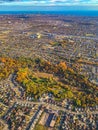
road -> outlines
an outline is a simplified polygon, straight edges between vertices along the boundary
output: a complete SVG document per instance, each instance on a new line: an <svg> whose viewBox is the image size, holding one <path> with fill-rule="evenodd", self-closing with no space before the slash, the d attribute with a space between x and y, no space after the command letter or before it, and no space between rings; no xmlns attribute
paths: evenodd
<svg viewBox="0 0 98 130"><path fill-rule="evenodd" d="M61 35L53 33L51 34L52 33L48 33L49 35L54 36L63 37L68 38L72 38L83 39L94 40L98 40L98 37L93 37L81 36L72 35L68 35L60 34Z"/></svg>
<svg viewBox="0 0 98 130"><path fill-rule="evenodd" d="M16 103L22 105L24 104L24 106L28 105L33 106L35 104L39 105L43 105L51 109L56 110L60 110L61 112L61 110L67 113L78 115L79 114L83 114L87 113L94 114L98 114L98 111L92 111L84 112L86 111L82 112L75 112L67 109L63 107L62 107L52 104L44 102L32 102L34 101L31 102L26 100L22 101L24 100L18 100L20 99L16 100Z"/></svg>

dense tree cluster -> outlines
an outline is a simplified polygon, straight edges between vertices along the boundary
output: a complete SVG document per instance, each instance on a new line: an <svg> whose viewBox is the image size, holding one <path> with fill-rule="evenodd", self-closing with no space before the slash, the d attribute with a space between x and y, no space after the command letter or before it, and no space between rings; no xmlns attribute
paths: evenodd
<svg viewBox="0 0 98 130"><path fill-rule="evenodd" d="M23 57L13 59L8 57L0 57L0 79L4 79L8 77L10 74L14 73L16 76L16 81L23 86L25 90L27 95L31 95L36 99L38 99L42 94L47 93L51 93L54 95L55 99L57 99L61 100L65 98L69 98L73 101L74 105L78 106L82 106L84 107L89 106L93 106L97 104L98 104L98 94L97 87L88 81L85 77L81 75L77 72L75 72L72 68L68 67L66 63L61 61L61 62L57 64L53 64L49 62L38 58L32 59L23 58ZM54 77L58 77L58 80L52 77L50 78L46 77L38 77L34 75L38 70L41 74L42 72L46 73L50 73L53 74Z"/></svg>

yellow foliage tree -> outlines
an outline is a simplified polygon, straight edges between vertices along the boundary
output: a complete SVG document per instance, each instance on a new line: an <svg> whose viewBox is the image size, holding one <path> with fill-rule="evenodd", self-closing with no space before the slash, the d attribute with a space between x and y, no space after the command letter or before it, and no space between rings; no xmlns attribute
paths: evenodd
<svg viewBox="0 0 98 130"><path fill-rule="evenodd" d="M67 69L67 64L64 62L60 62L58 65L58 67L64 71Z"/></svg>
<svg viewBox="0 0 98 130"><path fill-rule="evenodd" d="M29 73L29 69L27 68L20 68L18 72L17 73L17 81L21 82L27 78Z"/></svg>

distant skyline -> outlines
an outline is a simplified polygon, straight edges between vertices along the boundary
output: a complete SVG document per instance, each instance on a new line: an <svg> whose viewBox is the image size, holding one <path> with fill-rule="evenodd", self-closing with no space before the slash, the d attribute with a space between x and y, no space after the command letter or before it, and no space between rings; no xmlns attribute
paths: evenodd
<svg viewBox="0 0 98 130"><path fill-rule="evenodd" d="M6 10L10 11L9 10L11 11L24 10L28 11L26 10L35 11L42 11L47 10L45 11L49 10L47 11L51 10L55 10L56 12L56 10L60 11L67 10L98 10L98 0L0 0L0 11L8 11ZM44 5L44 9L43 7Z"/></svg>

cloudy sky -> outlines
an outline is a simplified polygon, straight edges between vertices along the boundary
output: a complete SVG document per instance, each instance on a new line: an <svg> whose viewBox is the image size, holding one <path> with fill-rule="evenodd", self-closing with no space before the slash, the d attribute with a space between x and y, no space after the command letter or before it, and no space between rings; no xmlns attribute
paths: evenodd
<svg viewBox="0 0 98 130"><path fill-rule="evenodd" d="M0 4L5 5L27 5L25 6L30 5L38 5L39 6L44 5L42 6L47 5L45 6L53 5L57 5L55 6L60 5L86 5L97 6L98 4L98 0L0 0Z"/></svg>
<svg viewBox="0 0 98 130"><path fill-rule="evenodd" d="M89 9L98 10L98 0L0 0L0 10L5 9L5 8L8 9L9 7L12 8L10 7L14 8L15 6L15 9L17 5L18 8L17 9L21 6L20 10L21 9L24 7L28 8L28 7L30 8L35 6L39 6L41 7L45 6L45 8L48 6L54 7L53 6L59 7L57 6L61 7L59 6L64 6L68 9L69 6L70 8L74 7L74 10L77 6L80 10L81 7L81 10L83 6L85 10L86 9Z"/></svg>

